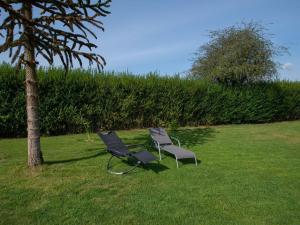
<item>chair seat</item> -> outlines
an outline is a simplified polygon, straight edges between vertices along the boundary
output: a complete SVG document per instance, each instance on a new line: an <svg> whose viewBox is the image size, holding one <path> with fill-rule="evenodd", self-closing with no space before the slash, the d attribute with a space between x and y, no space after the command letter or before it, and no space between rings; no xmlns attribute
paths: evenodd
<svg viewBox="0 0 300 225"><path fill-rule="evenodd" d="M146 164L150 162L151 161L157 160L157 158L151 153L145 150L144 151L136 152L138 153L133 153L132 156L133 156L138 160L142 162L144 164Z"/></svg>
<svg viewBox="0 0 300 225"><path fill-rule="evenodd" d="M108 131L106 132L98 132L99 136L107 147L107 151L112 154L107 164L107 169L109 173L121 175L128 173L136 168L141 164L146 164L157 159L154 155L149 152L145 150L138 152L130 152L128 148L116 134L114 131ZM134 158L135 160L135 165L128 169L124 171L116 171L112 169L112 167L111 162L114 157L121 158L119 157Z"/></svg>
<svg viewBox="0 0 300 225"><path fill-rule="evenodd" d="M186 150L182 148L175 145L165 145L160 147L165 151L170 153L171 154L175 155L177 158L178 159L191 158L195 158L195 154L192 151Z"/></svg>

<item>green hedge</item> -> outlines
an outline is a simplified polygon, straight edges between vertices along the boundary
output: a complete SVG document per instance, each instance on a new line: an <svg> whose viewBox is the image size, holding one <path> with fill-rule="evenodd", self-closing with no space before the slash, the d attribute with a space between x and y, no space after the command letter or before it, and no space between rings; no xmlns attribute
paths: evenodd
<svg viewBox="0 0 300 225"><path fill-rule="evenodd" d="M100 129L121 129L156 126L167 126L171 124L187 125L242 123L261 123L275 121L300 119L300 82L283 82L263 83L241 88L230 88L198 81L182 79L178 77L163 77L153 74L145 76L135 76L128 74L118 74L110 73L96 74L90 71L73 70L66 77L62 69L50 69L48 70L39 70L40 111L41 125L41 133L50 135L59 134L84 132L87 128L93 130ZM26 121L24 83L24 74L15 75L13 68L7 65L0 65L0 137L26 135Z"/></svg>

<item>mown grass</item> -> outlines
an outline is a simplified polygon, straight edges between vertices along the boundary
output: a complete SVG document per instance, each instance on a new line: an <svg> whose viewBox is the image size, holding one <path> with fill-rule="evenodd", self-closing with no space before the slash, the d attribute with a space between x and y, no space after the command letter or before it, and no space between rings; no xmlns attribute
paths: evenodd
<svg viewBox="0 0 300 225"><path fill-rule="evenodd" d="M199 160L198 168L191 162L184 162L180 169L176 169L175 160L171 157L165 157L160 165L154 163L144 169L140 168L134 173L123 176L116 176L107 173L105 168L109 155L104 152L102 142L93 134L93 142L88 142L85 134L41 138L46 164L34 170L26 169L26 139L1 139L0 147L0 224L10 225L17 224L108 224L149 225L237 224L273 224L283 225L300 224L300 121L269 124L253 125L235 125L198 128L182 128L175 133L183 142L183 146L196 152ZM148 138L147 130L118 131L119 136L127 143L146 143Z"/></svg>

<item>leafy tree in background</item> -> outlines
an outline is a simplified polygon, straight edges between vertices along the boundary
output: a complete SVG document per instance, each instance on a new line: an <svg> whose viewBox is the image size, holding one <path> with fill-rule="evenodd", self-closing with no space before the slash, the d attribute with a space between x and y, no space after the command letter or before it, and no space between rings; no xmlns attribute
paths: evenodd
<svg viewBox="0 0 300 225"><path fill-rule="evenodd" d="M212 81L229 85L241 85L258 81L265 81L277 78L278 73L277 70L278 65L274 61L274 56L278 55L287 51L287 49L283 47L277 47L271 40L267 38L266 29L259 23L243 23L242 26L232 26L221 30L211 31L209 36L211 40L199 48L198 52L196 52L196 57L189 75L195 78L203 78Z"/></svg>
<svg viewBox="0 0 300 225"><path fill-rule="evenodd" d="M38 62L36 57L39 55L52 65L55 56L60 59L67 71L69 67L73 67L73 59L78 61L81 67L83 58L88 60L89 64L96 63L98 69L104 68L105 62L103 57L90 51L98 46L90 42L90 35L97 39L97 36L92 29L94 27L104 30L103 25L99 18L105 16L110 13L106 10L110 5L110 0L103 1L77 0L37 0L33 1L27 0L0 0L0 15L1 19L0 28L0 37L4 40L0 44L0 53L9 50L9 55L12 59L12 63L16 62L17 68L24 64L25 72L27 122L28 142L28 164L30 167L42 164L43 160L40 144L38 87L38 83L36 69Z"/></svg>

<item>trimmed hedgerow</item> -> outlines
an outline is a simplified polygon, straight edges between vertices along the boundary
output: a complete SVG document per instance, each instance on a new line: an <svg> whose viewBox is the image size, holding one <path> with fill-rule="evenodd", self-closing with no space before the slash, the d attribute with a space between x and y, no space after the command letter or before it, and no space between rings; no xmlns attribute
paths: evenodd
<svg viewBox="0 0 300 225"><path fill-rule="evenodd" d="M287 120L295 120L300 118L300 82L282 82L262 83L240 87L227 87L219 85L206 83L202 81L184 79L177 77L163 77L156 74L149 74L145 76L136 76L124 73L103 73L97 74L92 71L78 70L72 70L66 77L63 70L54 68L46 70L41 68L38 72L39 81L41 133L49 135L84 132L88 129L94 131L98 129L123 129L155 126L180 125L222 124L235 123L260 123ZM0 136L5 137L22 136L26 135L26 112L24 86L24 74L15 75L13 68L7 65L0 65Z"/></svg>

